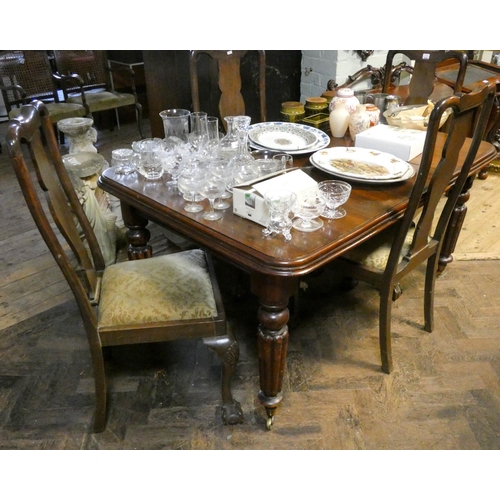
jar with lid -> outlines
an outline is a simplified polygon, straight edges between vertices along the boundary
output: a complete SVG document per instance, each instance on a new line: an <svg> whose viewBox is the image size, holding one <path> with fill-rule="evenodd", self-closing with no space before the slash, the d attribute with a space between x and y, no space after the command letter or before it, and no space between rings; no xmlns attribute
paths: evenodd
<svg viewBox="0 0 500 500"><path fill-rule="evenodd" d="M325 113L328 114L328 103L326 97L307 97L305 104L305 116L310 116L321 113Z"/></svg>
<svg viewBox="0 0 500 500"><path fill-rule="evenodd" d="M334 108L336 103L340 101L344 102L347 110L350 114L354 113L357 107L360 103L358 99L354 94L353 90L349 88L342 88L337 90L337 95L332 98L329 109L330 109L330 113Z"/></svg>
<svg viewBox="0 0 500 500"><path fill-rule="evenodd" d="M304 118L305 114L304 104L300 102L296 101L289 101L281 103L281 115L282 121L287 122L298 123Z"/></svg>

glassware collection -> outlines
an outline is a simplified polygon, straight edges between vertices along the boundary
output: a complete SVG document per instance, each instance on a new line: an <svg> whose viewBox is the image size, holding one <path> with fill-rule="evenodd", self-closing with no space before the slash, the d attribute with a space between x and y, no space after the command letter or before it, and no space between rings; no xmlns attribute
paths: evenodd
<svg viewBox="0 0 500 500"><path fill-rule="evenodd" d="M129 148L112 151L112 165L117 175L124 176L138 173L150 182L163 182L167 175L166 186L186 200L183 210L193 214L204 211L202 218L207 221L216 221L222 219L222 211L231 207L227 200L232 197L232 190L235 185L248 182L278 171L293 167L293 157L286 152L272 151L258 151L256 155L249 149L249 130L251 118L245 115L224 117L227 134L221 134L218 117L209 116L204 112L192 112L182 109L168 109L159 113L164 125L165 139L151 138L134 142ZM270 213L268 225L262 231L267 236L282 234L287 241L291 239L290 228L305 232L315 231L324 225L319 218L332 210L332 200L319 188L299 199L294 192L282 190L266 193L264 199ZM208 211L201 202L205 198L209 203Z"/></svg>

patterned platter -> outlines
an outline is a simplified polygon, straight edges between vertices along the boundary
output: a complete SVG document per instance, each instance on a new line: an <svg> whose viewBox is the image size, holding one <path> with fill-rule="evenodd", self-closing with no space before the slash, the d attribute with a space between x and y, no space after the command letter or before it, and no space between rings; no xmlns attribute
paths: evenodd
<svg viewBox="0 0 500 500"><path fill-rule="evenodd" d="M325 133L317 128L306 125L283 122L263 122L249 126L249 142L250 146L256 149L263 149L277 151L284 151L291 154L303 154L312 153L328 146L330 142L329 136Z"/></svg>
<svg viewBox="0 0 500 500"><path fill-rule="evenodd" d="M411 178L415 174L413 167L408 163L390 154L375 150L365 148L347 147L336 147L332 148L324 149L313 154L310 159L312 165L321 170L347 180L371 183L390 183L401 182Z"/></svg>

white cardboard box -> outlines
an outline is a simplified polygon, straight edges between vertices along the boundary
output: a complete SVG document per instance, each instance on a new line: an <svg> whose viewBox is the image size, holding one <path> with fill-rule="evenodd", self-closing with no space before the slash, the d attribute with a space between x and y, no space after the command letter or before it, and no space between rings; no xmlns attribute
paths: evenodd
<svg viewBox="0 0 500 500"><path fill-rule="evenodd" d="M282 189L291 191L297 194L297 196L317 186L317 182L300 169L294 169L290 171L281 171L255 180L250 184L244 184L233 187L233 213L244 218L254 221L263 226L267 225L269 215L268 210L263 198L266 192L276 189Z"/></svg>
<svg viewBox="0 0 500 500"><path fill-rule="evenodd" d="M374 149L391 154L405 161L409 161L422 153L426 136L426 131L414 130L382 124L379 124L356 135L355 140L355 146Z"/></svg>

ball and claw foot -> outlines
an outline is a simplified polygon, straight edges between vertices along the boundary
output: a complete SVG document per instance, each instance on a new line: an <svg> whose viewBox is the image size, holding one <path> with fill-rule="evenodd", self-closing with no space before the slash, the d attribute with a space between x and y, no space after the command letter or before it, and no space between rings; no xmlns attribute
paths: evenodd
<svg viewBox="0 0 500 500"><path fill-rule="evenodd" d="M225 425L232 425L239 424L243 422L243 412L240 403L234 399L233 403L227 403L222 406L222 420Z"/></svg>

